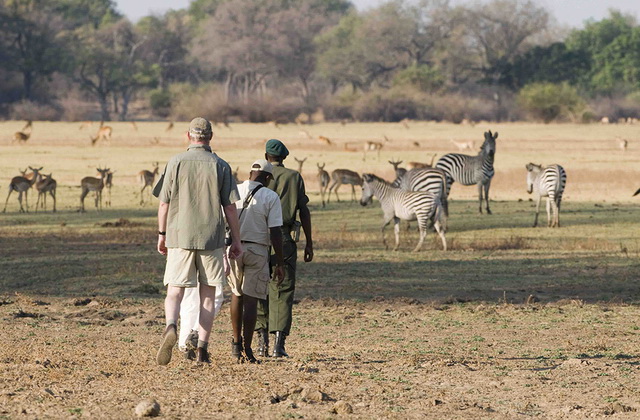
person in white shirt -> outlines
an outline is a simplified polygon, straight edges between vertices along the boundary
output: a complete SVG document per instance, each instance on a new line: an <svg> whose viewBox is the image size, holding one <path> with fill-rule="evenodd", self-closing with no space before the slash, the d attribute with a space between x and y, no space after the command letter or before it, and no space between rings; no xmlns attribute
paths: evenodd
<svg viewBox="0 0 640 420"><path fill-rule="evenodd" d="M250 179L237 186L241 200L236 202L240 220L240 236L243 252L239 258L230 260L230 273L228 280L232 292L231 305L231 317L233 333L232 346L232 356L239 361L243 359L251 363L258 363L251 348L252 339L257 317L257 299L266 299L271 278L269 271L269 245L273 247L276 258L273 277L279 284L284 278L284 264L282 246L282 211L279 195L266 187L271 180L273 167L267 160L259 159L251 165Z"/></svg>

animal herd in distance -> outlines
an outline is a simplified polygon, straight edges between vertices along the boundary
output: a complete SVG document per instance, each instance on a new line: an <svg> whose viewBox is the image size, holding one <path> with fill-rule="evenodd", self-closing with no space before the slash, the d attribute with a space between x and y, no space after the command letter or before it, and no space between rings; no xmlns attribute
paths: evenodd
<svg viewBox="0 0 640 420"><path fill-rule="evenodd" d="M29 166L26 170L20 170L21 175L13 177L9 184L8 193L2 213L6 213L6 211L10 196L14 192L18 193L19 213L29 212L28 197L28 192L35 186L38 196L35 209L36 213L40 209L47 210L47 193L53 200L53 212L56 212L56 199L57 181L49 174L42 174L43 167L37 168ZM80 201L79 212L85 212L84 200L89 193L93 192L96 211L103 210L103 193L106 189L105 207L112 207L111 194L114 172L109 168L96 168L98 177L90 176L84 177L80 182ZM140 205L144 205L145 189L149 188L149 202L153 185L156 177L159 173L159 162L154 162L152 171L143 170L138 173L137 177L141 188L140 193Z"/></svg>
<svg viewBox="0 0 640 420"><path fill-rule="evenodd" d="M363 205L370 203L373 196L377 197L381 204L384 215L382 233L385 246L384 229L393 219L395 226L401 220L417 220L421 238L414 251L420 250L427 229L433 226L441 237L443 249L447 249L445 236L448 213L448 196L455 181L463 185L478 185L479 214L483 212L482 205L484 200L486 213L491 214L489 202L489 191L495 171L493 167L498 134L487 130L484 134L484 141L478 154L447 153L440 158L434 166L435 153L429 163L407 162L406 168L399 167L402 161L389 161L395 172L395 181L388 182L373 174L360 174L348 169L335 169L330 173L325 170L325 163L317 163L317 178L323 207L330 202L332 192L339 203L338 189L343 185L351 185L351 200L356 201L356 186L362 188L363 198L359 201ZM545 166L529 163L525 167L527 171L527 191L534 196L536 207L533 226L537 226L541 198L547 197L547 226L560 227L559 214L567 176L563 167L556 164ZM56 195L57 183L51 174L42 174L42 168L29 167L31 174L25 170L11 180L3 212L5 212L12 192L17 192L21 212L28 212L28 191L34 187L38 193L36 208L47 209L47 194L53 199L53 211L56 212ZM84 199L92 191L95 195L95 208L101 211L103 204L103 190L107 192L104 206L111 207L111 190L114 172L107 168L96 168L99 177L86 177L81 180L80 211L85 212ZM137 176L140 187L140 206L145 204L145 191L148 187L148 202L153 184L159 172L159 163L154 161L152 170L141 170ZM113 128L100 122L96 135L90 137L92 146L100 141L110 144ZM27 120L23 128L14 134L13 143L26 143L32 135L33 121ZM383 142L365 141L363 151L363 161L369 152L377 152L379 160L380 152L389 139L385 134ZM462 142L451 139L451 143L460 151L473 150L474 140ZM617 137L615 141L620 150L625 152L629 144L628 140ZM326 136L318 136L318 142L328 146L335 144ZM296 159L299 173L307 159ZM94 122L85 122L80 125L80 130L93 126ZM300 130L307 138L314 138L307 130ZM399 228L394 227L397 249ZM174 123L170 122L165 131L173 130ZM131 125L137 132L137 124L132 120ZM640 188L633 195L640 194ZM403 125L408 128L406 120ZM409 192L421 194L405 194Z"/></svg>

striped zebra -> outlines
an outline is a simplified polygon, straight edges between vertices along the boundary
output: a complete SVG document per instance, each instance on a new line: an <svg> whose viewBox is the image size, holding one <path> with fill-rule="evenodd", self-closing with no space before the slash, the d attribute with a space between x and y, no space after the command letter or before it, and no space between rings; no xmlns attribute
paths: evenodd
<svg viewBox="0 0 640 420"><path fill-rule="evenodd" d="M567 176L565 171L562 166L556 164L545 167L531 163L526 165L527 173L527 190L529 194L534 193L536 197L536 212L533 227L537 227L538 221L539 209L541 197L547 197L547 218L549 227L560 227L559 218L562 197L566 183Z"/></svg>
<svg viewBox="0 0 640 420"><path fill-rule="evenodd" d="M400 188L406 191L417 191L430 192L440 197L442 206L445 213L448 217L447 182L446 174L443 170L436 168L416 168L408 171L402 176L396 179L392 185L397 188Z"/></svg>
<svg viewBox="0 0 640 420"><path fill-rule="evenodd" d="M464 185L478 185L479 199L479 211L482 215L482 210L483 190L486 203L486 208L487 214L491 214L488 195L492 177L494 176L494 170L493 166L496 147L496 140L498 137L498 131L494 134L489 131L484 133L485 140L478 155L472 156L454 153L447 154L440 158L435 167L441 169L447 174L447 197L453 182L458 182Z"/></svg>
<svg viewBox="0 0 640 420"><path fill-rule="evenodd" d="M446 220L446 216L442 207L439 196L430 192L423 192L405 191L401 189L391 187L389 183L372 174L363 174L362 197L359 204L365 206L371 202L374 195L380 201L384 216L382 231L383 244L388 248L385 236L385 228L393 219L394 223L395 243L394 251L398 249L399 245L400 219L407 220L418 220L420 239L413 252L418 252L421 248L430 223L433 224L442 241L443 249L447 250L447 245L443 227Z"/></svg>

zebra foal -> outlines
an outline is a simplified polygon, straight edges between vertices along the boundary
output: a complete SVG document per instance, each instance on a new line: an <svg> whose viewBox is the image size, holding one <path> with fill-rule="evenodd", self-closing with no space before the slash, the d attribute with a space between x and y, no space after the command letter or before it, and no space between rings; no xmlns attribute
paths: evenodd
<svg viewBox="0 0 640 420"><path fill-rule="evenodd" d="M527 173L527 190L529 194L534 193L536 197L536 212L533 227L537 227L538 221L539 209L541 197L547 197L547 213L548 227L560 227L559 214L563 192L565 187L567 178L566 173L563 167L556 164L545 167L531 163L526 165Z"/></svg>
<svg viewBox="0 0 640 420"><path fill-rule="evenodd" d="M446 173L447 179L447 185L446 194L448 195L453 182L458 182L464 185L478 185L479 199L479 211L482 215L482 210L483 190L486 203L486 208L487 214L491 214L488 195L489 190L492 178L495 173L493 165L496 148L496 140L498 137L498 131L494 134L490 131L484 133L485 140L482 145L479 153L475 156L453 153L447 154L440 158L435 167L441 169Z"/></svg>
<svg viewBox="0 0 640 420"><path fill-rule="evenodd" d="M388 248L385 236L385 228L393 219L394 223L395 243L394 252L399 248L400 219L407 220L418 220L420 239L413 252L418 252L421 248L431 221L442 241L443 249L447 251L447 245L443 227L445 223L446 217L439 196L430 192L405 191L401 189L391 187L387 182L372 174L363 174L363 178L361 205L365 206L371 202L374 195L380 201L384 216L382 228L382 236L383 244Z"/></svg>

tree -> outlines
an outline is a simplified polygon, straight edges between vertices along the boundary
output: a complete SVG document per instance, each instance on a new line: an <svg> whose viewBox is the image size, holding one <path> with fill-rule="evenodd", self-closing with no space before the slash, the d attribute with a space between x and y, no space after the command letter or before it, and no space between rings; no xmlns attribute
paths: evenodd
<svg viewBox="0 0 640 420"><path fill-rule="evenodd" d="M531 0L494 0L487 4L477 4L466 9L465 27L468 29L467 33L469 50L476 55L480 71L486 81L492 84L496 84L508 70L515 57L529 49L535 36L540 34L547 30L549 22L549 15L548 11Z"/></svg>
<svg viewBox="0 0 640 420"><path fill-rule="evenodd" d="M354 15L344 18L336 28L319 38L321 53L319 60L321 72L328 78L350 84L355 87L367 88L373 83L383 86L389 86L395 72L410 66L433 65L435 54L449 36L453 16L446 0L422 0L415 4L398 0L388 2L377 8L360 16Z"/></svg>
<svg viewBox="0 0 640 420"><path fill-rule="evenodd" d="M75 63L72 75L73 79L81 84L82 88L93 94L99 102L101 109L101 117L105 122L111 119L109 99L113 100L114 110L119 116L121 120L125 120L128 112L128 104L134 92L141 87L152 84L154 78L153 69L141 60L140 47L147 39L137 36L128 20L123 19L115 23L103 26L96 30L90 26L86 26L77 31L78 41L76 45Z"/></svg>
<svg viewBox="0 0 640 420"><path fill-rule="evenodd" d="M589 56L591 64L589 71L582 77L581 83L584 88L593 93L612 94L616 91L623 91L631 88L636 89L638 85L638 27L634 17L611 10L609 18L596 22L589 22L583 30L577 30L572 32L567 40L567 46L572 50Z"/></svg>
<svg viewBox="0 0 640 420"><path fill-rule="evenodd" d="M591 69L591 58L587 52L580 50L569 50L564 43L558 42L547 46L536 46L514 59L514 63L510 66L509 70L502 75L501 83L513 89L519 89L525 85L535 82L541 82L560 83L565 81L575 86Z"/></svg>
<svg viewBox="0 0 640 420"><path fill-rule="evenodd" d="M340 5L346 3L341 1L305 0L298 1L278 0L230 0L218 5L215 15L202 26L202 32L196 39L192 54L210 69L222 69L226 87L227 97L240 96L247 103L251 95L263 95L267 89L267 82L272 81L279 77L295 78L300 82L302 95L305 99L309 98L309 81L315 68L314 37L329 25L338 21L336 10L341 10ZM211 45L217 46L212 50Z"/></svg>
<svg viewBox="0 0 640 420"><path fill-rule="evenodd" d="M3 47L1 65L7 70L21 72L23 80L23 97L28 100L32 100L34 84L40 79L49 76L62 67L65 57L63 46L64 30L64 24L61 17L53 10L51 2L43 0L15 0L2 3L0 10L0 43Z"/></svg>

